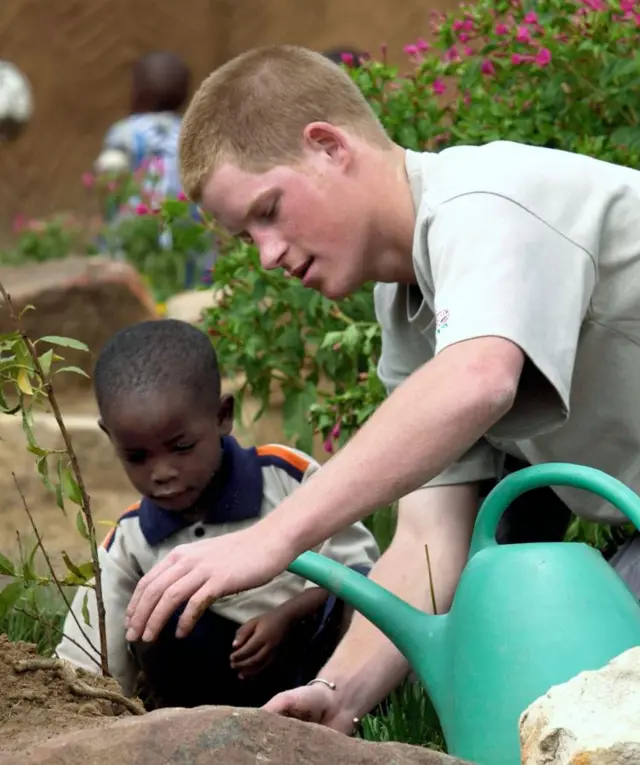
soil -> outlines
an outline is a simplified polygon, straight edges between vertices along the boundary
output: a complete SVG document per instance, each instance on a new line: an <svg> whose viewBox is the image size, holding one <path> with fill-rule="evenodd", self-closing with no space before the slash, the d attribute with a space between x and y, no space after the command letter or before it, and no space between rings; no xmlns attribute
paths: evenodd
<svg viewBox="0 0 640 765"><path fill-rule="evenodd" d="M57 668L19 670L18 668L54 660L47 660L37 656L35 646L25 643L11 643L6 636L0 634L0 750L0 762L4 753L21 750L29 745L40 743L60 733L95 727L113 721L115 717L132 716L132 712L119 703L100 698L89 698L89 693L121 694L116 680L88 674L80 670L74 671L67 665L66 672L71 673L68 680ZM79 695L77 690L89 688L89 692Z"/></svg>

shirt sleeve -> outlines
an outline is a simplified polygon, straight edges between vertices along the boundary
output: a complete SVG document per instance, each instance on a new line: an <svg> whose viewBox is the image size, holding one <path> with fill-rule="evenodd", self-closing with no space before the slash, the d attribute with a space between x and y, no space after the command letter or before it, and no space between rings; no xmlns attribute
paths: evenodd
<svg viewBox="0 0 640 765"><path fill-rule="evenodd" d="M376 314L381 327L382 345L381 355L378 365L378 375L389 395L407 378L425 363L433 358L435 343L405 322L401 321L402 313L398 306L391 305L390 300L399 299L398 287L395 285L395 296L390 292L389 285L381 285L382 289L376 288L375 300L376 304ZM425 484L422 488L473 483L498 478L502 469L503 456L485 440L481 439L453 464Z"/></svg>
<svg viewBox="0 0 640 765"><path fill-rule="evenodd" d="M571 381L581 325L595 284L594 257L523 207L504 197L487 193L472 193L447 202L436 211L430 225L427 239L435 296L436 330L436 354L455 343L476 338L494 336L506 338L521 348L527 358L513 409L488 433L497 438L517 440L531 438L561 425L568 418Z"/></svg>
<svg viewBox="0 0 640 765"><path fill-rule="evenodd" d="M120 684L126 696L134 693L137 672L134 660L129 651L124 628L126 609L140 576L133 558L128 551L125 522L123 522L98 550L105 611L109 669L112 675ZM63 636L55 651L58 658L68 661L74 666L94 674L100 673L99 638L97 604L94 588L82 587L77 589L63 627Z"/></svg>

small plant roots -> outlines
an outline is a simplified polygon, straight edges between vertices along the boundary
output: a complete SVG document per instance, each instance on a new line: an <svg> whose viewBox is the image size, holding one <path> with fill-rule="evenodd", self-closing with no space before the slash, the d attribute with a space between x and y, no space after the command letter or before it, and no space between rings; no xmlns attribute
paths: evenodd
<svg viewBox="0 0 640 765"><path fill-rule="evenodd" d="M144 715L145 711L142 705L132 699L128 698L117 692L101 688L93 688L79 680L74 669L69 663L58 659L37 657L32 659L20 660L14 666L16 672L21 673L40 670L46 670L55 672L59 678L67 684L70 691L76 696L107 701L121 705L134 715Z"/></svg>

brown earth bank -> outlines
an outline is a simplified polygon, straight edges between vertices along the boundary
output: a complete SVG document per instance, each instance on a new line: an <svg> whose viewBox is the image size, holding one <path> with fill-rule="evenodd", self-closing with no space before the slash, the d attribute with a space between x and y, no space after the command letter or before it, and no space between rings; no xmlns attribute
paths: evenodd
<svg viewBox="0 0 640 765"><path fill-rule="evenodd" d="M21 751L29 746L41 743L58 734L85 728L100 726L119 717L133 714L123 706L104 697L121 692L116 681L67 668L68 678L56 668L35 668L42 662L52 662L36 655L36 646L25 643L11 643L5 635L0 636L0 764L8 763L5 754L9 751ZM104 698L91 698L94 694Z"/></svg>

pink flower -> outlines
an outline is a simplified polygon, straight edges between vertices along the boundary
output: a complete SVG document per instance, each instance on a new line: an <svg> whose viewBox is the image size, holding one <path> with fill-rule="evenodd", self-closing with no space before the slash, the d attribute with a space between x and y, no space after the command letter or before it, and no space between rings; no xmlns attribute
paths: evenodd
<svg viewBox="0 0 640 765"><path fill-rule="evenodd" d="M353 54L346 52L344 52L340 54L341 61L348 66L352 66L354 63L354 58Z"/></svg>
<svg viewBox="0 0 640 765"><path fill-rule="evenodd" d="M341 348L341 344L339 343L335 343L332 347L333 350L335 351L339 351Z"/></svg>
<svg viewBox="0 0 640 765"><path fill-rule="evenodd" d="M183 191L179 191L177 195L177 200L180 201L184 202L188 201L188 197Z"/></svg>
<svg viewBox="0 0 640 765"><path fill-rule="evenodd" d="M411 56L415 56L419 55L419 50L417 44L410 44L404 46L403 51L406 55Z"/></svg>
<svg viewBox="0 0 640 765"><path fill-rule="evenodd" d="M339 420L334 426L331 432L331 436L333 439L337 439L340 437L341 429L341 423Z"/></svg>
<svg viewBox="0 0 640 765"><path fill-rule="evenodd" d="M473 56L475 53L473 49L469 46L464 46L463 51L464 55L469 56Z"/></svg>
<svg viewBox="0 0 640 765"><path fill-rule="evenodd" d="M334 450L333 445L333 444L330 438L327 438L324 443L323 446L324 451L328 453L328 454L332 454Z"/></svg>
<svg viewBox="0 0 640 765"><path fill-rule="evenodd" d="M432 85L433 92L438 95L443 94L446 90L446 85L439 79L435 79Z"/></svg>
<svg viewBox="0 0 640 765"><path fill-rule="evenodd" d="M533 11L531 11L526 14L525 15L523 21L526 24L536 24L538 20L537 14Z"/></svg>
<svg viewBox="0 0 640 765"><path fill-rule="evenodd" d="M463 100L464 106L469 107L470 106L472 101L469 93L467 90L464 95Z"/></svg>
<svg viewBox="0 0 640 765"><path fill-rule="evenodd" d="M482 74L491 76L495 74L495 67L492 61L485 59L481 65L481 70Z"/></svg>
<svg viewBox="0 0 640 765"><path fill-rule="evenodd" d="M453 22L453 27L452 27L454 31L458 31L465 28L463 20L458 19Z"/></svg>
<svg viewBox="0 0 640 765"><path fill-rule="evenodd" d="M514 65L518 65L522 63L525 59L526 58L522 55L517 53L513 53L511 57L511 63Z"/></svg>
<svg viewBox="0 0 640 765"><path fill-rule="evenodd" d="M605 3L601 0L581 0L584 4L593 10L599 11L605 9Z"/></svg>
<svg viewBox="0 0 640 765"><path fill-rule="evenodd" d="M82 184L86 189L92 188L95 184L95 178L93 174L86 171L82 176Z"/></svg>
<svg viewBox="0 0 640 765"><path fill-rule="evenodd" d="M416 40L416 45L417 49L421 52L425 52L429 50L430 46L428 42L423 38L418 38L417 42Z"/></svg>
<svg viewBox="0 0 640 765"><path fill-rule="evenodd" d="M508 34L509 30L509 29L507 25L503 23L498 23L495 28L495 34L499 36L503 36Z"/></svg>
<svg viewBox="0 0 640 765"><path fill-rule="evenodd" d="M19 233L24 230L27 226L27 219L24 214L20 213L21 214L16 215L14 219L12 228L14 233Z"/></svg>
<svg viewBox="0 0 640 765"><path fill-rule="evenodd" d="M552 59L552 55L549 49L545 48L541 48L537 53L535 57L535 62L538 66L542 67L546 66L550 63Z"/></svg>
<svg viewBox="0 0 640 765"><path fill-rule="evenodd" d="M523 43L529 43L531 39L530 36L530 30L525 26L520 26L517 31L516 40Z"/></svg>
<svg viewBox="0 0 640 765"><path fill-rule="evenodd" d="M138 203L136 206L135 211L136 215L142 216L145 215L150 214L150 209L146 204L142 203Z"/></svg>
<svg viewBox="0 0 640 765"><path fill-rule="evenodd" d="M445 61L454 61L459 58L459 53L456 47L457 46L453 46L445 52L444 57Z"/></svg>
<svg viewBox="0 0 640 765"><path fill-rule="evenodd" d="M460 42L464 43L468 41L469 39L469 34L465 32L461 32L458 37L460 41Z"/></svg>

